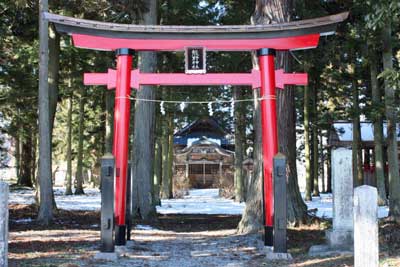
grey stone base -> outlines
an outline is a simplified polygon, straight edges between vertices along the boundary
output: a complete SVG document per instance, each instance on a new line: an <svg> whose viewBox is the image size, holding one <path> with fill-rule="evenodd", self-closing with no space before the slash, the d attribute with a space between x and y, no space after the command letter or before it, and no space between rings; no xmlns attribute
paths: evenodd
<svg viewBox="0 0 400 267"><path fill-rule="evenodd" d="M130 249L126 246L115 246L115 252L119 255L117 256L123 257L130 253L131 249Z"/></svg>
<svg viewBox="0 0 400 267"><path fill-rule="evenodd" d="M126 242L126 246L124 246L128 249L133 249L135 244L135 242L131 240L129 240Z"/></svg>
<svg viewBox="0 0 400 267"><path fill-rule="evenodd" d="M118 260L118 254L115 252L99 252L95 254L94 259L99 260L114 261Z"/></svg>
<svg viewBox="0 0 400 267"><path fill-rule="evenodd" d="M353 243L354 245L353 236L353 232L349 230L330 229L326 231L326 235L327 243L326 245L316 245L311 247L308 254L311 256L319 256L340 255L353 255Z"/></svg>
<svg viewBox="0 0 400 267"><path fill-rule="evenodd" d="M293 259L290 253L276 253L274 252L272 247L265 247L266 257L266 259L271 260L282 260L289 261Z"/></svg>
<svg viewBox="0 0 400 267"><path fill-rule="evenodd" d="M339 248L342 250L352 250L354 242L353 239L353 231L349 230L344 230L332 229L326 231L326 236L328 243L329 246L333 248Z"/></svg>
<svg viewBox="0 0 400 267"><path fill-rule="evenodd" d="M134 242L130 243L127 243L127 246L115 246L115 252L97 252L99 253L95 254L94 259L103 260L114 261L118 259L120 257L124 257L132 251L133 243Z"/></svg>
<svg viewBox="0 0 400 267"><path fill-rule="evenodd" d="M353 251L350 249L342 249L338 247L332 247L328 245L315 245L310 248L308 254L310 256L324 256L343 255L353 255Z"/></svg>

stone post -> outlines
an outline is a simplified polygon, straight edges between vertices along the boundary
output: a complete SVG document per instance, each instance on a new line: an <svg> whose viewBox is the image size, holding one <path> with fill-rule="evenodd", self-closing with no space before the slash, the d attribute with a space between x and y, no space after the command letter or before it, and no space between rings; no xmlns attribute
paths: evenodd
<svg viewBox="0 0 400 267"><path fill-rule="evenodd" d="M287 189L286 183L287 179L286 166L286 158L283 154L279 153L273 158L273 174L274 196L274 238L273 242L274 246L274 253L287 253L287 243L286 245L287 237L287 200L286 193Z"/></svg>
<svg viewBox="0 0 400 267"><path fill-rule="evenodd" d="M350 254L353 249L353 189L352 166L352 151L345 148L339 148L332 151L332 179L333 201L333 227L326 232L327 244L325 245L315 245L310 248L309 253L310 256L338 254Z"/></svg>
<svg viewBox="0 0 400 267"><path fill-rule="evenodd" d="M332 178L333 200L333 228L327 232L328 245L333 248L337 248L341 250L351 250L353 246L353 189L352 166L352 151L349 149L343 148L339 148L332 151Z"/></svg>
<svg viewBox="0 0 400 267"><path fill-rule="evenodd" d="M287 202L286 198L287 184L286 158L283 154L279 153L273 158L273 174L274 196L274 230L273 249L266 247L266 258L270 260L291 260L292 256L287 252Z"/></svg>
<svg viewBox="0 0 400 267"><path fill-rule="evenodd" d="M0 266L5 267L9 266L8 265L8 213L8 203L9 189L8 184L4 182L0 182Z"/></svg>
<svg viewBox="0 0 400 267"><path fill-rule="evenodd" d="M132 206L132 194L133 190L132 185L132 162L128 161L127 179L127 183L126 202L126 222L125 222L127 229L126 236L126 240L131 240L132 220L133 207Z"/></svg>
<svg viewBox="0 0 400 267"><path fill-rule="evenodd" d="M354 191L354 267L379 267L379 251L378 228L378 205L377 188L365 185L356 188Z"/></svg>
<svg viewBox="0 0 400 267"><path fill-rule="evenodd" d="M185 164L185 180L188 181L189 181L189 164L188 159Z"/></svg>
<svg viewBox="0 0 400 267"><path fill-rule="evenodd" d="M114 252L113 227L114 229L114 186L115 166L115 162L114 158L110 153L101 158L101 252Z"/></svg>

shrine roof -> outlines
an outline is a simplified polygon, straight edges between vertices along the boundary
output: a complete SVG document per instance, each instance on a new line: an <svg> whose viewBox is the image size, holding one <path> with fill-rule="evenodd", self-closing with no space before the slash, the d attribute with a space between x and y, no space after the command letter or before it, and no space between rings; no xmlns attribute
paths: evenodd
<svg viewBox="0 0 400 267"><path fill-rule="evenodd" d="M234 155L234 152L223 148L217 143L213 140L203 136L198 140L189 145L185 148L181 150L176 152L177 156L180 156L192 153L195 148L198 147L202 148L207 147L211 147L215 149L215 153L217 153L221 155L230 157L230 156Z"/></svg>
<svg viewBox="0 0 400 267"><path fill-rule="evenodd" d="M328 144L334 146L344 146L352 143L353 139L353 122L340 122L334 122L332 125L331 132L330 132ZM361 138L362 143L374 143L374 126L372 122L360 122ZM383 137L386 138L387 136L387 124L385 121L383 124ZM400 141L400 126L398 123L397 128L397 140Z"/></svg>
<svg viewBox="0 0 400 267"><path fill-rule="evenodd" d="M219 135L224 136L227 134L227 131L223 129L215 118L211 117L206 117L208 118L204 118L198 119L194 121L175 133L174 136L185 136L191 134L189 133L197 132L201 132L210 131L214 132Z"/></svg>
<svg viewBox="0 0 400 267"><path fill-rule="evenodd" d="M174 144L185 145L185 146L201 140L204 137L208 138L208 139L218 143L220 145L229 145L233 144L233 140L229 138L230 133L222 127L215 118L211 117L206 117L194 121L178 131L174 135Z"/></svg>

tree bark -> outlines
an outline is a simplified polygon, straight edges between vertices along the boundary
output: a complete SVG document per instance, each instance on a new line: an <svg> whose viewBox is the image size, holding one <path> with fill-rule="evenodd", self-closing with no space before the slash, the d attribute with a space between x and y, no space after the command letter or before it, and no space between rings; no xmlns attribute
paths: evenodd
<svg viewBox="0 0 400 267"><path fill-rule="evenodd" d="M105 93L105 104L106 108L105 119L105 153L109 153L112 154L113 144L113 129L114 99L114 95L112 91L108 89Z"/></svg>
<svg viewBox="0 0 400 267"><path fill-rule="evenodd" d="M85 92L83 87L80 87L81 95L79 101L79 116L78 137L78 142L77 161L76 178L76 182L75 195L84 194L83 185L83 154L84 132L84 112L85 96Z"/></svg>
<svg viewBox="0 0 400 267"><path fill-rule="evenodd" d="M312 139L313 153L312 157L313 161L313 196L318 196L320 195L319 188L319 167L318 156L319 152L318 139L318 118L317 97L317 88L318 82L317 82L313 89L312 103L313 107L313 113L312 132L313 130Z"/></svg>
<svg viewBox="0 0 400 267"><path fill-rule="evenodd" d="M245 132L245 120L243 112L243 103L238 101L235 105L234 115L235 131L235 163L234 161L235 167L234 177L235 191L235 201L239 202L243 202L245 200L244 193L244 178L243 165L245 144L245 140L244 136ZM241 94L242 88L235 86L233 89L233 97L235 101L241 98Z"/></svg>
<svg viewBox="0 0 400 267"><path fill-rule="evenodd" d="M169 129L168 125L169 117L171 115L167 115L167 118L164 118L162 125L163 125L162 134L162 180L161 193L161 197L164 199L168 199L172 198L172 193L171 195L170 189L172 181L170 180L169 171L169 137L168 139L169 133Z"/></svg>
<svg viewBox="0 0 400 267"><path fill-rule="evenodd" d="M47 225L50 223L53 218L53 203L52 198L53 194L52 190L51 153L50 121L49 108L49 96L48 73L48 63L49 59L48 48L48 21L44 19L43 13L48 11L48 0L39 0L39 39L40 43L39 52L39 99L38 103L39 109L39 175L38 175L40 191L39 196L40 206L39 208L38 219L42 224Z"/></svg>
<svg viewBox="0 0 400 267"><path fill-rule="evenodd" d="M305 86L304 91L304 107L303 105L304 113L304 123L305 155L306 179L305 200L307 201L311 201L312 199L312 186L311 167L311 163L310 142L310 126L309 122L310 118L310 96L309 92L310 90L310 86Z"/></svg>
<svg viewBox="0 0 400 267"><path fill-rule="evenodd" d="M378 79L378 75L377 58L372 48L369 48L370 70L371 81L372 99L372 105L375 110L373 118L374 128L374 155L375 177L377 185L378 193L378 205L382 206L387 204L384 167L385 164L383 160L383 131L382 100Z"/></svg>
<svg viewBox="0 0 400 267"><path fill-rule="evenodd" d="M385 103L387 122L387 140L388 146L387 151L389 167L389 210L390 216L398 222L400 222L400 186L399 167L398 156L397 133L396 129L397 117L395 95L395 90L387 79L385 81ZM382 53L384 70L387 71L393 70L393 64L392 57L393 59L392 36L392 26L390 21L388 21L382 30L383 54Z"/></svg>
<svg viewBox="0 0 400 267"><path fill-rule="evenodd" d="M169 195L173 197L173 183L174 163L174 149L173 145L174 137L174 118L172 114L169 116L168 125L168 180L170 181L168 191L169 189Z"/></svg>
<svg viewBox="0 0 400 267"><path fill-rule="evenodd" d="M332 176L331 159L332 159L331 154L331 148L328 148L327 155L327 162L326 160L327 168L327 187L326 192L328 193L332 193Z"/></svg>
<svg viewBox="0 0 400 267"><path fill-rule="evenodd" d="M295 93L294 88L285 88L285 90L278 90L278 125L279 151L287 156L287 172L288 182L287 195L288 199L287 204L287 217L290 225L297 225L306 223L308 217L307 214L307 208L301 196L298 184L296 164L296 132L295 125L296 121L295 98Z"/></svg>
<svg viewBox="0 0 400 267"><path fill-rule="evenodd" d="M33 145L32 134L29 129L26 129L26 132L22 141L21 161L20 176L19 182L18 184L22 186L32 187L33 186L32 181L32 176L31 169L34 163L34 159L32 157L32 151Z"/></svg>
<svg viewBox="0 0 400 267"><path fill-rule="evenodd" d="M153 196L153 200L156 206L157 205L161 205L160 196L160 191L162 176L162 147L161 140L157 137L155 144L155 152L154 167Z"/></svg>
<svg viewBox="0 0 400 267"><path fill-rule="evenodd" d="M57 106L59 91L58 87L59 83L59 73L60 65L59 67L60 55L60 36L55 29L54 24L49 27L50 32L49 37L49 105L50 127L50 131L52 134L54 123Z"/></svg>
<svg viewBox="0 0 400 267"><path fill-rule="evenodd" d="M242 217L237 229L239 234L244 234L257 232L263 229L263 219L262 196L262 191L261 189L263 185L262 180L263 175L262 160L262 149L260 145L255 145L253 155L253 174L250 178L249 182L245 209L243 213ZM261 125L261 118L259 97L259 90L253 90L254 105L253 116L254 144L262 144Z"/></svg>
<svg viewBox="0 0 400 267"><path fill-rule="evenodd" d="M359 90L355 76L355 67L354 65L353 76L354 76L353 83L353 88L352 92L353 96L353 137L352 148L353 154L352 152L353 170L353 179L354 187L360 186L364 183L363 179L362 156L361 139L360 120L359 97Z"/></svg>
<svg viewBox="0 0 400 267"><path fill-rule="evenodd" d="M36 131L33 128L32 130L32 154L31 169L31 175L33 184L36 185L37 183L37 172L36 174L38 162L37 161L38 140L38 136ZM56 208L56 205L54 197L53 190L51 191L53 195L52 197L53 203L54 208Z"/></svg>
<svg viewBox="0 0 400 267"><path fill-rule="evenodd" d="M132 148L133 158L132 170L133 174L133 186L137 186L137 195L132 197L132 201L137 201L140 217L145 220L150 220L154 218L156 213L155 208L155 203L153 203L152 186L153 188L154 170L153 163L154 159L155 127L155 106L153 102L148 102L138 101L135 106L135 124L134 139ZM157 64L156 54L153 52L139 52L139 61L138 65L141 72L155 72ZM147 2L147 11L143 14L143 18L140 24L149 25L153 25L157 24L157 0L152 0ZM150 86L143 86L137 93L137 98L144 99L155 100L155 95L154 88Z"/></svg>
<svg viewBox="0 0 400 267"><path fill-rule="evenodd" d="M19 129L17 129L17 132L15 136L15 151L14 155L15 159L15 167L16 171L17 183L20 184L20 174L21 150L21 134Z"/></svg>
<svg viewBox="0 0 400 267"><path fill-rule="evenodd" d="M320 135L319 134L320 142L320 164L321 182L322 192L325 193L326 191L325 174L325 158L324 151L323 136L322 131Z"/></svg>
<svg viewBox="0 0 400 267"><path fill-rule="evenodd" d="M68 128L67 137L67 154L66 158L67 164L66 178L65 185L66 183L66 188L65 195L72 195L72 113L73 105L72 96L69 96L68 101L68 105L67 126L67 130Z"/></svg>
<svg viewBox="0 0 400 267"><path fill-rule="evenodd" d="M288 188L287 192L288 202L288 222L293 225L304 222L307 217L307 208L302 199L298 185L296 165L296 140L295 125L296 119L294 97L294 92L293 88L286 88L286 90L277 90L278 129L279 151L287 156L288 164L287 168L288 180ZM262 163L261 150L258 145L254 147L254 175L250 187L249 198L246 203L246 207L240 223L238 227L238 232L243 233L248 233L262 229L262 196L260 188L262 188ZM290 21L292 9L292 0L256 0L256 8L252 20L252 24L265 24L278 23ZM255 103L254 125L255 137L255 144L261 144L261 134L260 117L258 103ZM283 67L287 72L289 68L287 53L278 53L277 60L277 67ZM257 60L253 56L253 65L257 67Z"/></svg>
<svg viewBox="0 0 400 267"><path fill-rule="evenodd" d="M298 184L296 162L296 121L295 98L295 89L292 87L288 87L283 90L277 90L278 127L279 151L280 152L287 156L287 164L288 186L287 195L288 199L287 204L288 208L287 213L288 221L290 225L296 225L307 222L307 208L301 196ZM290 21L292 9L292 0L276 0L272 1L260 0L266 2L266 10L270 10L267 13L274 23L280 23ZM290 64L288 54L287 52L278 53L277 60L277 68L283 68L286 72L290 72Z"/></svg>

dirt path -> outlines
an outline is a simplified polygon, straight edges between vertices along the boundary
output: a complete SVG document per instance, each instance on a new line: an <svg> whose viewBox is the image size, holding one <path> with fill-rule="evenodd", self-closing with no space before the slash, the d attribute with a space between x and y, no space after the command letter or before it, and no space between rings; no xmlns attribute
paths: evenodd
<svg viewBox="0 0 400 267"><path fill-rule="evenodd" d="M160 215L157 221L147 225L138 225L132 233L133 241L129 243L121 257L115 262L94 260L94 255L99 251L99 212L61 211L57 214L56 222L47 229L33 221L26 218L35 218L36 210L33 206L21 205L12 205L10 211L10 236L9 251L10 267L51 267L59 266L63 267L126 266L162 267L223 266L221 267L261 266L315 267L352 266L352 257L332 257L310 258L306 254L310 245L324 243L324 229L319 226L314 226L298 229L292 229L288 231L289 249L295 259L291 262L272 262L265 259L264 247L259 234L242 236L236 235L235 230L240 217L228 215ZM382 262L381 266L388 267L400 266L400 242L400 226L382 225L380 230L381 240Z"/></svg>

